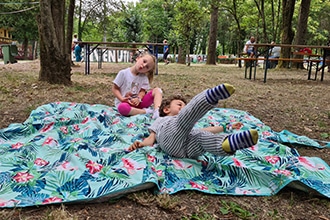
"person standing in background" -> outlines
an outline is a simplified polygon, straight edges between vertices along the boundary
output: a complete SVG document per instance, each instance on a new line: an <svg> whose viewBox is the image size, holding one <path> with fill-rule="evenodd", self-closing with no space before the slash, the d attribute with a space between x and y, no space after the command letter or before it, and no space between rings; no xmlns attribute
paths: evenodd
<svg viewBox="0 0 330 220"><path fill-rule="evenodd" d="M76 62L82 62L82 58L81 54L82 52L82 48L83 46L81 42L78 42L75 47L74 50L75 58Z"/></svg>
<svg viewBox="0 0 330 220"><path fill-rule="evenodd" d="M165 65L169 64L169 61L167 59L169 52L169 46L168 45L164 45L163 51L164 55L163 53L163 57L165 64ZM165 44L167 44L167 40L165 38L163 42Z"/></svg>
<svg viewBox="0 0 330 220"><path fill-rule="evenodd" d="M72 43L71 47L72 53L71 65L73 66L75 65L73 61L74 60L76 60L75 51L75 46L77 45L78 39L78 35L75 33L73 36Z"/></svg>
<svg viewBox="0 0 330 220"><path fill-rule="evenodd" d="M72 50L73 52L78 41L78 37L77 34L75 34L73 35L72 46Z"/></svg>

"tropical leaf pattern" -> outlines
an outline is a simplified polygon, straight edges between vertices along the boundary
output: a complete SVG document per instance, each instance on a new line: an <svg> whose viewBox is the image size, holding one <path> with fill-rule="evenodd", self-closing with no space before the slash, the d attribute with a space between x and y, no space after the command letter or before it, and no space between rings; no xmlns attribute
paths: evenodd
<svg viewBox="0 0 330 220"><path fill-rule="evenodd" d="M214 156L208 153L202 156L198 160L173 158L165 154L155 145L130 152L126 150L133 141L142 139L148 136L148 127L152 122L151 115L141 115L130 117L123 117L118 114L115 108L103 105L91 105L79 103L58 102L41 106L32 111L28 119L23 123L12 124L0 132L0 207L17 207L36 206L50 204L89 201L121 195L136 189L143 189L154 186L157 193L167 193L172 194L182 190L196 190L210 194L223 195L237 195L268 196L273 195L289 184L294 187L296 182L300 189L317 192L321 195L330 198L330 168L321 158L303 157L293 148L287 147L285 143L315 147L323 147L315 141L286 131L277 133L249 113L240 110L215 108L209 112L197 123L195 127L205 127L222 123L244 122L241 131L253 128L259 131L259 140L258 144L248 149L238 151L235 155L227 157Z"/></svg>

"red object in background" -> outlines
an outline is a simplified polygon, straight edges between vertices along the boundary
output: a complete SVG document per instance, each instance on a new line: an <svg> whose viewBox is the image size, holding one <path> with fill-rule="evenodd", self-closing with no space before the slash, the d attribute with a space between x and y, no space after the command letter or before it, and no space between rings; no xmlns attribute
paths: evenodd
<svg viewBox="0 0 330 220"><path fill-rule="evenodd" d="M23 60L25 59L24 55L24 51L21 45L17 45L18 51L18 55L16 56L15 57L16 60ZM28 60L33 60L32 51L31 53L32 49L32 46L30 45L29 44L27 52L28 54L26 58ZM0 59L3 59L3 56L1 47L0 45ZM1 42L0 44L1 45Z"/></svg>
<svg viewBox="0 0 330 220"><path fill-rule="evenodd" d="M304 48L302 49L298 52L302 52L310 54L312 53L312 50L309 48Z"/></svg>

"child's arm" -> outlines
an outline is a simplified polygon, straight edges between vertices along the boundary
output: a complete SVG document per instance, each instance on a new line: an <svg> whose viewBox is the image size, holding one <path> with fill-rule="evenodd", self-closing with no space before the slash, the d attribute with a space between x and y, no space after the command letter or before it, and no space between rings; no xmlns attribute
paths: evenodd
<svg viewBox="0 0 330 220"><path fill-rule="evenodd" d="M129 99L129 104L133 106L137 106L141 103L144 96L145 96L146 92L144 89L141 89L139 93L138 92L137 96L133 97L134 98Z"/></svg>
<svg viewBox="0 0 330 220"><path fill-rule="evenodd" d="M209 126L211 127L202 128L202 130L208 131L215 134L218 133L224 132L224 130L222 126Z"/></svg>
<svg viewBox="0 0 330 220"><path fill-rule="evenodd" d="M124 102L128 102L129 97L124 97L122 96L120 91L120 87L118 86L114 83L113 82L112 91L113 93L119 101Z"/></svg>
<svg viewBox="0 0 330 220"><path fill-rule="evenodd" d="M242 126L243 128L243 123L239 122L235 123L234 123L231 125L232 129L236 129L236 130L241 128Z"/></svg>
<svg viewBox="0 0 330 220"><path fill-rule="evenodd" d="M223 132L225 131L223 126L209 126L211 127L202 128L202 129L210 132L215 134L218 133ZM239 122L235 123L234 122L231 126L230 124L231 128L231 129L240 129L243 125L243 123ZM225 130L230 129L230 126L229 128L227 124L226 128L227 129Z"/></svg>
<svg viewBox="0 0 330 220"><path fill-rule="evenodd" d="M141 148L145 146L152 146L154 143L156 139L156 135L155 133L151 131L149 136L142 141L143 142L137 141L136 141L127 149L130 151L137 150L135 149Z"/></svg>

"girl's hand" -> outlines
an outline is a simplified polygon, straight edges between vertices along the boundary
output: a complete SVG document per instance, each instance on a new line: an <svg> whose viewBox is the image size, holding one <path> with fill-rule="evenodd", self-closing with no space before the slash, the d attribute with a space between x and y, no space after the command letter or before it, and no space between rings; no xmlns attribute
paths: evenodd
<svg viewBox="0 0 330 220"><path fill-rule="evenodd" d="M136 150L136 149L144 147L142 146L140 141L136 141L131 145L130 146L128 149L130 151Z"/></svg>
<svg viewBox="0 0 330 220"><path fill-rule="evenodd" d="M135 98L130 98L129 100L129 104L132 106L138 106L140 103L141 102L139 98L137 97Z"/></svg>
<svg viewBox="0 0 330 220"><path fill-rule="evenodd" d="M243 128L243 123L239 122L232 124L232 129L237 129L237 130L241 128L242 126Z"/></svg>
<svg viewBox="0 0 330 220"><path fill-rule="evenodd" d="M130 97L123 97L121 101L122 102L126 102L130 104Z"/></svg>
<svg viewBox="0 0 330 220"><path fill-rule="evenodd" d="M125 96L125 97L129 97L128 98L132 96L133 95L132 92L131 93L130 91L126 93Z"/></svg>

